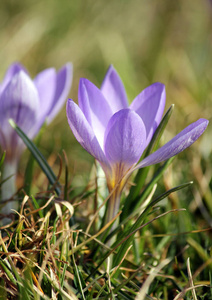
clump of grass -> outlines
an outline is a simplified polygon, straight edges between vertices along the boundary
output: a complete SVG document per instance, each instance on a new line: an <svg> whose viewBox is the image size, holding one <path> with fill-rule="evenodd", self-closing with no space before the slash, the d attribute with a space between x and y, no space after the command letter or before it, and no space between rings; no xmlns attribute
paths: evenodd
<svg viewBox="0 0 212 300"><path fill-rule="evenodd" d="M14 221L11 225L2 227L0 242L1 241L1 271L2 284L1 288L9 295L15 299L17 295L21 296L24 300L24 294L29 299L37 299L46 295L52 296L60 295L62 296L67 294L63 288L66 269L67 269L67 243L73 242L71 237L74 231L69 228L68 223L69 218L73 215L73 210L71 205L67 203L67 208L63 210L63 204L52 195L43 207L36 209L39 200L25 196L22 203L20 213L18 213L18 222ZM74 295L73 291L68 286L68 294Z"/></svg>
<svg viewBox="0 0 212 300"><path fill-rule="evenodd" d="M182 251L177 253L177 235L163 234L159 237L152 236L152 231L155 231L154 227L150 230L149 225L162 219L167 215L182 210L176 209L160 214L155 206L149 212L149 221L137 228L127 234L121 234L115 245L110 248L102 242L102 236L112 224L107 225L96 232L88 225L90 229L89 233L85 231L86 225L80 222L79 214L80 204L75 200L75 205L63 201L54 195L50 195L44 206L37 208L39 203L44 199L40 196L36 198L25 196L22 202L20 211L18 215L18 219L11 224L2 228L0 240L0 270L2 299L130 299L156 299L156 294L161 299L169 299L170 295L176 300L190 291L195 292L195 288L202 290L209 283L201 282L194 285L191 273L186 274L184 256L188 249L187 245ZM137 233L134 239L123 254L121 250L124 244L133 235L135 230ZM211 269L212 260L208 257L203 267ZM110 261L112 255L119 262L112 267ZM123 228L127 227L127 223L133 220L129 217ZM81 202L82 194L77 197ZM71 220L75 216L75 225ZM74 206L78 210L75 215ZM157 244L154 240L160 239ZM158 203L155 198L154 203Z"/></svg>
<svg viewBox="0 0 212 300"><path fill-rule="evenodd" d="M65 154L65 183L63 187L59 182L60 176L63 172L62 159L58 177L56 176L44 157L37 148L14 123L11 123L26 144L32 155L31 159L36 160L49 181L50 190L34 195L25 195L22 201L20 209L11 223L1 228L0 245L0 288L2 292L2 299L132 299L140 300L151 299L191 299L201 295L202 299L210 299L210 277L212 266L212 262L208 252L210 248L206 234L211 229L191 230L187 224L193 219L184 209L177 206L178 201L173 202L176 197L176 192L189 187L193 182L185 183L165 191L160 182L171 163L172 159L159 166L143 169L132 179L134 183L129 186L127 193L123 195L120 210L116 216L108 223L104 223L104 214L100 213L101 209L107 202L110 196L102 197L100 205L97 201L101 196L97 186L98 178L94 179L95 185L89 184L79 193L68 181L68 163ZM169 110L155 135L147 153L156 146L170 115L171 110ZM27 172L33 173L33 163ZM144 186L139 191L134 184Z"/></svg>
<svg viewBox="0 0 212 300"><path fill-rule="evenodd" d="M182 209L174 209L162 214L151 209L148 222L133 230L127 234L121 234L117 242L110 248L102 242L102 235L110 228L111 222L96 232L91 229L89 233L84 229L86 224L81 224L79 217L80 204L76 202L73 206L53 195L49 195L49 199L43 207L36 208L43 197L32 197L24 196L18 218L9 225L1 229L0 244L0 287L3 299L143 299L179 299L190 291L194 294L203 291L208 282L195 282L195 278L191 274L189 261L187 259L187 268L190 272L186 272L186 261L183 261L188 245L182 251L177 253L176 244L176 235L162 234L161 238L152 236L152 229L148 228L155 222L164 218L169 214L182 213ZM124 245L136 231L135 238L123 254L121 250ZM212 262L209 256L203 267L211 269ZM116 262L111 266L112 256ZM71 220L75 216L75 225ZM131 223L132 219L130 217L127 221ZM75 215L74 206L78 211ZM159 239L158 244L154 242Z"/></svg>

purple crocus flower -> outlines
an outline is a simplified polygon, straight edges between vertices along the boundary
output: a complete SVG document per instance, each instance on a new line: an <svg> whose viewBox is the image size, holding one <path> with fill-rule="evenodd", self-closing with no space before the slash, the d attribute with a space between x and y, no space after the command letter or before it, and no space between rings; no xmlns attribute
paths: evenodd
<svg viewBox="0 0 212 300"><path fill-rule="evenodd" d="M61 68L58 72L53 68L46 69L37 75L33 81L23 66L18 63L14 63L9 67L3 80L0 85L0 144L3 150L6 150L6 155L4 167L3 179L13 174L16 174L17 166L20 156L25 146L21 139L10 125L8 119L12 118L15 122L24 132L28 137L32 139L35 137L45 120L50 123L62 107L67 97L70 90L72 79L72 64L68 63ZM2 185L2 200L12 195L15 190L15 183L9 180Z"/></svg>
<svg viewBox="0 0 212 300"><path fill-rule="evenodd" d="M72 65L69 63L62 67L57 74L54 68L47 69L38 74L34 80L30 78L27 72L21 64L14 63L8 69L2 83L0 85L0 144L3 150L6 150L6 159L12 161L17 161L25 145L8 122L8 119L12 118L16 123L25 133L31 139L35 137L45 120L50 123L55 116L59 112L67 97L71 86L72 76Z"/></svg>
<svg viewBox="0 0 212 300"><path fill-rule="evenodd" d="M133 170L158 163L166 160L182 151L191 145L204 131L208 125L208 121L204 119L200 119L187 127L166 144L140 162L139 161L142 154L151 140L153 135L161 120L164 111L165 103L165 86L160 83L155 83L143 90L129 106L124 86L114 67L110 66L102 84L101 89L99 89L87 79L81 79L79 85L78 100L79 106L69 99L67 103L67 116L69 125L78 142L93 156L99 161L105 173L108 188L110 192L116 187L111 197L109 205L109 214L107 220L109 220L116 214L119 207L119 199L123 188L128 178Z"/></svg>

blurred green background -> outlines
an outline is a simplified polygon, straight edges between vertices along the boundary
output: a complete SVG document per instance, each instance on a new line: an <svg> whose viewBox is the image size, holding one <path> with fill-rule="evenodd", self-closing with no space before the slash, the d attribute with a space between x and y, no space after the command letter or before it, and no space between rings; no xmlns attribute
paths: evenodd
<svg viewBox="0 0 212 300"><path fill-rule="evenodd" d="M71 61L74 66L74 78L70 97L77 101L78 84L80 77L86 77L99 87L109 65L113 64L119 73L125 85L130 102L143 89L154 82L159 81L166 85L167 99L166 109L175 102L175 110L162 141L163 143L168 140L190 123L201 117L211 119L212 97L212 4L209 0L180 0L175 1L165 0L161 1L151 0L110 0L104 1L68 0L1 0L0 9L0 78L2 79L7 68L13 61L20 61L28 70L33 77L42 69L54 66L58 69L67 61ZM72 174L75 174L75 180L87 180L93 160L81 147L75 140L68 126L64 109L49 127L45 129L39 146L46 157L51 154L57 156L63 148L68 156ZM193 173L193 158L196 164L195 156L203 157L208 165L211 152L211 129L210 125L203 137L184 154L178 155L178 163L173 164L180 183L181 176L186 176L191 180ZM185 175L182 175L181 166ZM22 158L24 164L26 158Z"/></svg>

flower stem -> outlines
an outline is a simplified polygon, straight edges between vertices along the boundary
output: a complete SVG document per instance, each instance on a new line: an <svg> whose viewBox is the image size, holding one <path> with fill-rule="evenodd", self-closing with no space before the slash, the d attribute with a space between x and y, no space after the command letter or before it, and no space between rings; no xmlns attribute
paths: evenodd
<svg viewBox="0 0 212 300"><path fill-rule="evenodd" d="M1 200L3 201L8 200L15 194L16 190L16 180L17 166L17 162L15 161L7 161L7 159L4 163L3 175L2 176L2 181L4 181L1 187ZM14 209L17 210L18 206L18 205L17 201L9 201L3 207L2 206L1 213L5 215L9 215L13 211L10 209ZM3 220L3 224L7 224L10 220L9 218L4 218Z"/></svg>
<svg viewBox="0 0 212 300"><path fill-rule="evenodd" d="M120 188L116 188L113 193L112 193L110 198L108 201L106 216L106 221L105 219L106 224L112 220L117 214L119 210L120 203L120 199L121 193L119 189ZM111 233L117 226L119 221L119 218L117 218L114 222L110 230ZM108 245L111 246L115 241L116 236L113 236L112 239L109 240Z"/></svg>

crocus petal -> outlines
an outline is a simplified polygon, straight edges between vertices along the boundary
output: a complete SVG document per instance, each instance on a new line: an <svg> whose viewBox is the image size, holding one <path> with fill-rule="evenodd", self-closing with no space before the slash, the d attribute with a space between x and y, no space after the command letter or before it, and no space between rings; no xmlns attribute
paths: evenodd
<svg viewBox="0 0 212 300"><path fill-rule="evenodd" d="M159 163L168 159L183 151L185 149L194 143L205 130L208 124L208 120L204 119L199 119L199 120L191 124L182 131L171 140L155 152L150 155L140 162L135 168L136 169L155 164Z"/></svg>
<svg viewBox="0 0 212 300"><path fill-rule="evenodd" d="M101 88L101 90L103 94L111 108L113 114L118 111L120 110L128 107L128 102L126 92L123 84L118 74L112 65L111 65L108 70L106 74L103 82Z"/></svg>
<svg viewBox="0 0 212 300"><path fill-rule="evenodd" d="M32 81L24 71L19 71L11 80L3 91L3 92L0 96L0 126L1 130L0 139L0 143L5 150L13 151L17 151L18 155L24 147L23 143L8 122L8 119L12 118L21 129L32 139L31 130L33 126L37 119L37 115L39 107L39 97L36 89Z"/></svg>
<svg viewBox="0 0 212 300"><path fill-rule="evenodd" d="M0 86L0 93L2 93L4 89L10 81L14 75L21 71L22 70L26 73L27 73L26 69L19 63L13 63L8 69L2 82Z"/></svg>
<svg viewBox="0 0 212 300"><path fill-rule="evenodd" d="M39 117L42 123L44 122L45 118L48 114L52 107L52 102L53 102L56 89L56 76L57 78L56 72L54 68L50 68L41 72L35 77L34 82L34 83L37 88L39 94L40 100L40 108Z"/></svg>
<svg viewBox="0 0 212 300"><path fill-rule="evenodd" d="M87 151L99 161L107 164L106 158L100 146L92 128L91 127L80 108L79 108L70 98L67 103L66 109L68 122L71 129L78 142L81 144L83 148Z"/></svg>
<svg viewBox="0 0 212 300"><path fill-rule="evenodd" d="M111 165L118 164L124 164L125 171L130 168L133 164L137 163L141 156L143 152L145 146L146 140L146 132L144 124L138 114L133 111L129 109L123 109L113 115L109 123L105 133L105 154L107 158Z"/></svg>
<svg viewBox="0 0 212 300"><path fill-rule="evenodd" d="M55 95L52 102L51 108L48 114L47 122L48 124L51 122L61 109L67 98L71 87L73 75L73 67L71 63L68 63L58 71L56 79L56 86Z"/></svg>
<svg viewBox="0 0 212 300"><path fill-rule="evenodd" d="M31 113L36 116L39 106L39 98L38 93L32 81L27 74L21 71L15 75L4 90L0 97L0 124L11 118L16 122L19 127L24 126L29 123L32 124L35 120L31 120L31 115L29 116L27 112ZM26 126L27 130L30 130L29 126Z"/></svg>
<svg viewBox="0 0 212 300"><path fill-rule="evenodd" d="M92 83L86 79L81 79L79 86L79 93L78 98L79 106L84 114L88 122L92 128L98 140L100 145L103 150L104 137L104 133L107 125L112 115L112 112L106 100L99 89Z"/></svg>
<svg viewBox="0 0 212 300"><path fill-rule="evenodd" d="M137 113L142 119L145 125L146 129L147 139L146 143L147 142L146 146L148 145L153 135L161 120L164 111L165 105L165 97L166 99L165 91L165 87L163 84L159 83L154 83L141 92L134 100L130 106L131 109L137 112Z"/></svg>

